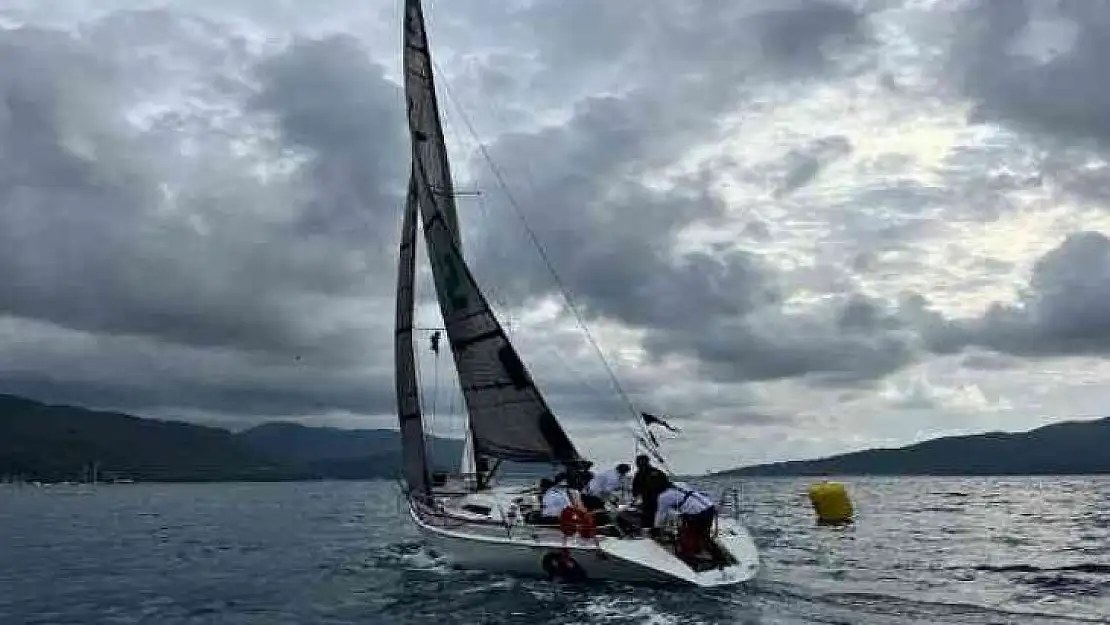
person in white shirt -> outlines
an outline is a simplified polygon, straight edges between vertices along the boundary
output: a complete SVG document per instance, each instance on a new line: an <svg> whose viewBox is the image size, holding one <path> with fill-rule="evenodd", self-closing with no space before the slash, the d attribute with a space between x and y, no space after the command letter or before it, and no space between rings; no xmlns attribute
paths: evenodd
<svg viewBox="0 0 1110 625"><path fill-rule="evenodd" d="M681 518L682 523L680 531L679 541L695 554L700 552L711 544L711 536L713 523L716 517L716 508L712 499L707 495L692 489L681 483L670 483L658 497L654 527L658 529L669 516L676 514Z"/></svg>
<svg viewBox="0 0 1110 625"><path fill-rule="evenodd" d="M621 463L614 468L600 473L593 477L586 486L582 495L582 500L587 510L594 511L604 509L606 501L628 489L629 481L628 476L631 470L630 464Z"/></svg>
<svg viewBox="0 0 1110 625"><path fill-rule="evenodd" d="M540 522L544 524L558 524L561 513L568 507L582 508L580 497L576 491L564 485L554 483L545 477L541 482L541 517Z"/></svg>

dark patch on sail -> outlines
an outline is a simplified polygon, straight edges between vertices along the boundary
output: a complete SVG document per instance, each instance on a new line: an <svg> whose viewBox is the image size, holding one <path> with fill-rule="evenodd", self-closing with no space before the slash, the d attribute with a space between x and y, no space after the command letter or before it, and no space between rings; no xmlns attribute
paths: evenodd
<svg viewBox="0 0 1110 625"><path fill-rule="evenodd" d="M525 369L516 352L510 345L506 344L498 350L498 357L505 370L509 376L515 388L520 389L527 387L530 383L529 377ZM551 417L550 413L546 413L546 416Z"/></svg>
<svg viewBox="0 0 1110 625"><path fill-rule="evenodd" d="M539 421L539 427L548 444L551 448L554 455L557 459L565 461L577 458L577 453L572 443L567 436L552 413L548 411L541 414Z"/></svg>

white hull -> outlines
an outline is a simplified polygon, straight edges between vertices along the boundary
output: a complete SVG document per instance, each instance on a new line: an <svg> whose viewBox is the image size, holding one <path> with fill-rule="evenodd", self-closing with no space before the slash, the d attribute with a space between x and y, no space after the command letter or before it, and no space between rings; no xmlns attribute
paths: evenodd
<svg viewBox="0 0 1110 625"><path fill-rule="evenodd" d="M752 579L758 571L759 559L755 544L747 530L740 524L725 518L720 518L716 544L733 559L728 566L696 572L668 548L649 538L626 538L604 537L585 539L577 536L567 539L556 529L520 524L470 522L451 515L431 513L410 504L410 517L429 546L445 555L452 563L460 567L526 576L549 576L543 562L566 549L587 579L642 583L675 583L706 587L737 585Z"/></svg>

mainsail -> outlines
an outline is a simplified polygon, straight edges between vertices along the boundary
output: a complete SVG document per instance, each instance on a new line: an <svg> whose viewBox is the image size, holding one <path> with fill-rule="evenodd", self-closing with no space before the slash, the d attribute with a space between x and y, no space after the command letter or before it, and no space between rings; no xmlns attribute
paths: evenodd
<svg viewBox="0 0 1110 625"><path fill-rule="evenodd" d="M432 65L419 0L406 0L404 38L405 89L412 150L414 184L437 296L468 413L474 456L526 462L567 462L579 459L579 454L549 408L501 326L462 256L453 189L436 99Z"/></svg>
<svg viewBox="0 0 1110 625"><path fill-rule="evenodd" d="M430 483L423 429L423 423L418 388L413 340L414 298L414 284L416 241L417 204L416 179L411 173L402 225L396 298L395 333L395 381L399 422L402 440L402 459L403 475L409 489L415 493L423 494L428 492Z"/></svg>

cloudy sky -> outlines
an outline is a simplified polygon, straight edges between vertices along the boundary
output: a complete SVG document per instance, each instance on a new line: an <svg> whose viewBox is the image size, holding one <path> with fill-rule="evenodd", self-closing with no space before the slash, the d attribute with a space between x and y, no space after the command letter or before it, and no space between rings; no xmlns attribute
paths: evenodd
<svg viewBox="0 0 1110 625"><path fill-rule="evenodd" d="M677 468L695 471L895 444L956 432L1026 429L1058 420L1102 416L1110 398L1110 215L1110 90L1102 71L1110 52L1110 4L1089 1L765 0L751 1L436 0L425 5L458 187L482 194L459 199L465 251L539 383L576 441L590 454L614 458L629 451L624 407L478 147L482 142L630 397L640 409L675 414L684 436L664 443ZM399 66L400 0L256 0L51 2L8 0L0 13L0 391L241 428L273 418L351 427L393 427L391 341L396 247L408 159ZM427 409L435 396L437 434L458 435L450 365L422 349ZM420 324L437 325L428 279L422 280Z"/></svg>

